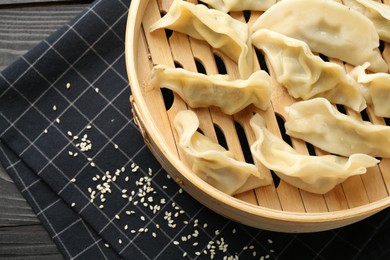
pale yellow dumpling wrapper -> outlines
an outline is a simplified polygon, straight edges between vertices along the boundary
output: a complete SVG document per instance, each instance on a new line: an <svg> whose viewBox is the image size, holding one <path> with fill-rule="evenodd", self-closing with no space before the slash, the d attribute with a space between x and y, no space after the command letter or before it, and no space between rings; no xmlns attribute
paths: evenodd
<svg viewBox="0 0 390 260"><path fill-rule="evenodd" d="M252 31L255 32L260 29L269 29L274 31L303 41L307 43L312 51L324 54L329 57L336 58L356 66L364 64L366 62L370 63L369 69L374 72L387 72L388 68L379 51L379 36L372 22L365 16L333 0L284 0L277 3L271 7L260 16L252 26Z"/></svg>
<svg viewBox="0 0 390 260"><path fill-rule="evenodd" d="M203 180L217 189L227 194L232 195L244 192L258 187L272 184L273 181L270 175L261 174L255 165L236 160L231 152L220 145L212 141L207 137L197 131L199 124L198 118L194 112L189 110L179 111L174 120L174 125L179 137L179 145L184 152L193 172Z"/></svg>
<svg viewBox="0 0 390 260"><path fill-rule="evenodd" d="M320 194L324 194L328 192L338 184L344 181L351 176L363 174L367 172L367 168L377 165L380 161L373 157L363 154L353 154L348 158L331 155L313 156L300 154L282 139L270 132L266 127L263 119L259 114L255 114L249 122L256 136L256 140L251 147L252 154L257 159L266 167L274 171L280 179L296 187L309 192Z"/></svg>
<svg viewBox="0 0 390 260"><path fill-rule="evenodd" d="M151 81L152 86L160 88L168 88L176 93L192 108L216 106L220 108L225 113L231 115L240 111L251 104L263 110L269 107L271 94L271 77L264 71L260 70L255 72L246 80L229 80L227 75L207 75L190 71L180 68L170 68L164 65L157 65L152 68Z"/></svg>
<svg viewBox="0 0 390 260"><path fill-rule="evenodd" d="M377 157L390 158L390 127L383 125L376 125L366 121L362 121L340 112L327 100L323 98L316 98L310 100L297 102L285 108L287 114L285 126L288 135L301 139L329 153L347 156L357 153L362 153Z"/></svg>
<svg viewBox="0 0 390 260"><path fill-rule="evenodd" d="M344 4L363 14L372 21L379 35L380 39L385 41L390 42L390 6L373 0L343 0Z"/></svg>
<svg viewBox="0 0 390 260"><path fill-rule="evenodd" d="M226 12L235 11L244 11L248 10L253 11L265 11L271 6L276 3L276 0L204 0L201 2L203 2L207 4L213 8L228 13Z"/></svg>
<svg viewBox="0 0 390 260"><path fill-rule="evenodd" d="M245 79L251 75L254 71L254 57L248 25L233 18L224 12L208 8L202 4L195 5L185 1L179 0L174 0L168 12L159 20L150 27L150 31L165 28L185 34L193 38L206 41L213 48L218 49L230 58L237 63L241 78Z"/></svg>
<svg viewBox="0 0 390 260"><path fill-rule="evenodd" d="M355 77L358 82L362 84L362 93L364 93L368 104L372 106L374 111L374 115L381 117L390 117L390 74L386 73L378 73L366 74L365 69L369 65L365 64L364 65L355 67L350 74Z"/></svg>
<svg viewBox="0 0 390 260"><path fill-rule="evenodd" d="M339 65L331 62L327 62L312 53L308 45L304 42L267 29L261 29L252 34L252 42L255 47L262 50L271 64L277 81L285 87L291 96L295 98L301 98L305 100L316 97L323 97L335 104L339 104L347 106L359 112L363 110L366 106L366 101L361 92L360 86L353 77L347 74L343 68Z"/></svg>

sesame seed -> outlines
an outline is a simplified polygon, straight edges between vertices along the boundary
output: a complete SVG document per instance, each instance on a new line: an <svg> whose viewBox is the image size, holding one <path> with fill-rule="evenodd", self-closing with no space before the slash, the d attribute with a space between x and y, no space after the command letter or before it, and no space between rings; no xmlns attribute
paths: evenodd
<svg viewBox="0 0 390 260"><path fill-rule="evenodd" d="M57 109L56 105L53 105L53 111L56 111Z"/></svg>
<svg viewBox="0 0 390 260"><path fill-rule="evenodd" d="M234 233L235 235L236 231L235 227L232 231L233 235Z"/></svg>
<svg viewBox="0 0 390 260"><path fill-rule="evenodd" d="M71 156L73 156L73 152L72 151L68 151L68 154Z"/></svg>
<svg viewBox="0 0 390 260"><path fill-rule="evenodd" d="M267 241L270 245L271 244L274 242L270 239L267 239Z"/></svg>
<svg viewBox="0 0 390 260"><path fill-rule="evenodd" d="M74 201L71 205L71 207L74 207L76 205Z"/></svg>
<svg viewBox="0 0 390 260"><path fill-rule="evenodd" d="M139 218L143 221L145 221L146 220L144 216L142 216Z"/></svg>
<svg viewBox="0 0 390 260"><path fill-rule="evenodd" d="M47 128L46 130L45 128L44 133L47 134L48 132Z"/></svg>
<svg viewBox="0 0 390 260"><path fill-rule="evenodd" d="M101 209L105 208L104 207L104 205L102 204L98 207Z"/></svg>
<svg viewBox="0 0 390 260"><path fill-rule="evenodd" d="M128 225L127 224L124 226L124 230L127 230L128 229Z"/></svg>
<svg viewBox="0 0 390 260"><path fill-rule="evenodd" d="M186 257L187 256L187 252L184 252L183 255L183 257Z"/></svg>
<svg viewBox="0 0 390 260"><path fill-rule="evenodd" d="M156 233L154 232L152 232L152 235L155 239L156 237Z"/></svg>
<svg viewBox="0 0 390 260"><path fill-rule="evenodd" d="M91 125L87 125L86 128L87 129L91 129L93 127Z"/></svg>
<svg viewBox="0 0 390 260"><path fill-rule="evenodd" d="M95 167L96 166L94 162L91 162L90 165L91 167Z"/></svg>
<svg viewBox="0 0 390 260"><path fill-rule="evenodd" d="M105 243L104 246L108 248L109 246L109 245Z"/></svg>
<svg viewBox="0 0 390 260"><path fill-rule="evenodd" d="M69 181L73 183L77 181L75 180L77 179L73 178Z"/></svg>
<svg viewBox="0 0 390 260"><path fill-rule="evenodd" d="M118 216L116 213L115 218L119 220L120 219L119 214Z"/></svg>
<svg viewBox="0 0 390 260"><path fill-rule="evenodd" d="M55 121L57 121L55 122L59 124L60 123L60 119L58 117Z"/></svg>
<svg viewBox="0 0 390 260"><path fill-rule="evenodd" d="M70 83L66 83L66 87L68 90L71 86L71 84Z"/></svg>
<svg viewBox="0 0 390 260"><path fill-rule="evenodd" d="M122 240L120 239L118 240L119 244L122 244Z"/></svg>
<svg viewBox="0 0 390 260"><path fill-rule="evenodd" d="M98 93L99 93L99 88L95 88L95 92Z"/></svg>
<svg viewBox="0 0 390 260"><path fill-rule="evenodd" d="M173 241L174 246L175 245L179 245L179 242L177 241Z"/></svg>
<svg viewBox="0 0 390 260"><path fill-rule="evenodd" d="M120 147L116 144L114 144L114 148L117 149Z"/></svg>

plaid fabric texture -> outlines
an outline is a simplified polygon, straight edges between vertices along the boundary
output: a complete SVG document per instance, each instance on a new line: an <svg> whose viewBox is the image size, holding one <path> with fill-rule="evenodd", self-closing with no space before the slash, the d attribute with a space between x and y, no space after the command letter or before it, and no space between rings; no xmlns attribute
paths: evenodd
<svg viewBox="0 0 390 260"><path fill-rule="evenodd" d="M286 234L255 229L224 218L207 209L186 194L164 171L145 146L141 135L132 118L129 101L130 91L127 79L124 57L124 38L129 0L101 0L95 2L81 14L32 50L0 74L0 160L51 235L66 259L228 259L352 259L385 259L389 257L390 241L390 211L386 210L358 223L346 227L324 232L304 234Z"/></svg>

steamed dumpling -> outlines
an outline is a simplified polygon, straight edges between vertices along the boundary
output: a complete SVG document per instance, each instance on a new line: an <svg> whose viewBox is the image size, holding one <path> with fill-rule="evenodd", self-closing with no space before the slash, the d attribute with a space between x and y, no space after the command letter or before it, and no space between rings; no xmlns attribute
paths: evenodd
<svg viewBox="0 0 390 260"><path fill-rule="evenodd" d="M164 65L156 65L153 69L151 83L154 87L167 88L177 93L189 106L194 108L214 106L218 107L225 113L230 115L240 111L249 105L253 104L264 111L270 104L271 88L271 77L264 71L260 70L255 72L246 80L228 80L226 75L213 75L209 76L204 74L192 72L179 68L170 68Z"/></svg>
<svg viewBox="0 0 390 260"><path fill-rule="evenodd" d="M384 73L380 73L366 74L365 71L366 65L364 64L363 66L359 66L354 69L351 73L357 78L357 81L363 85L363 93L366 93L366 98L368 104L372 105L375 115L381 117L390 117L390 74Z"/></svg>
<svg viewBox="0 0 390 260"><path fill-rule="evenodd" d="M220 11L212 9L208 9L205 5L201 4L195 5L185 1L179 0L174 0L167 14L151 26L149 30L153 31L158 29L165 28L182 33L199 40L204 40L213 47L220 50L238 64L239 71L242 78L247 78L254 72L254 55L251 44L251 39L249 36L249 29L248 25L233 18L229 15Z"/></svg>
<svg viewBox="0 0 390 260"><path fill-rule="evenodd" d="M363 110L366 106L366 102L360 90L360 86L352 77L348 75L342 67L334 63L324 61L319 57L313 54L307 44L304 42L267 29L261 29L252 34L252 42L255 47L265 52L267 58L271 64L276 77L276 80L286 88L290 95L296 98L301 98L305 100L315 97L322 97L327 98L331 103L345 105L359 112Z"/></svg>
<svg viewBox="0 0 390 260"><path fill-rule="evenodd" d="M275 172L280 179L296 187L309 192L321 194L326 193L351 176L366 173L368 167L372 167L379 163L377 159L364 154L354 154L347 158L332 155L314 156L300 154L284 141L273 134L265 127L264 122L260 115L256 114L250 121L251 126L256 136L256 140L251 147L252 154L256 158L265 166Z"/></svg>
<svg viewBox="0 0 390 260"><path fill-rule="evenodd" d="M287 134L293 137L299 138L314 145L330 153L346 156L349 156L355 153L362 153L377 157L390 158L390 127L381 125L375 125L367 121L360 121L352 117L339 112L329 101L323 98L316 98L311 100L297 102L286 108L287 116L285 126Z"/></svg>
<svg viewBox="0 0 390 260"><path fill-rule="evenodd" d="M369 69L375 72L387 72L388 68L378 49L379 45L379 36L373 24L368 18L357 12L352 10L341 4L331 0L283 0L274 5L261 15L252 27L253 32L262 29L269 29L306 42L312 51L321 53L329 57L337 58L353 65L361 65L365 62L370 62Z"/></svg>
<svg viewBox="0 0 390 260"><path fill-rule="evenodd" d="M272 184L272 177L269 175L261 174L255 165L236 160L231 152L227 150L219 144L213 142L208 138L197 131L199 124L198 118L194 112L189 110L178 112L174 120L174 125L180 139L179 144L183 150L189 162L193 172L206 182L223 192L232 195L247 191L262 186Z"/></svg>
<svg viewBox="0 0 390 260"><path fill-rule="evenodd" d="M348 6L361 13L367 17L373 22L376 29L378 33L380 38L385 41L390 42L390 6L382 3L371 0L343 0L344 4Z"/></svg>
<svg viewBox="0 0 390 260"><path fill-rule="evenodd" d="M203 0L201 1L216 9L224 12L237 11L243 11L247 10L256 11L265 11L271 6L276 3L276 0Z"/></svg>

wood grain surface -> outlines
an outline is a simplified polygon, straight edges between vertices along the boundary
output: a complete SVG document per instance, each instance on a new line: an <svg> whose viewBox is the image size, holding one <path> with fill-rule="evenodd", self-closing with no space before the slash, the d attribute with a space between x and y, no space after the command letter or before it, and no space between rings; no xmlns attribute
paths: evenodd
<svg viewBox="0 0 390 260"><path fill-rule="evenodd" d="M0 72L14 61L78 14L92 2L92 0L77 1L73 0L0 0ZM53 241L32 210L6 172L4 168L0 164L0 259L61 259L63 258Z"/></svg>

